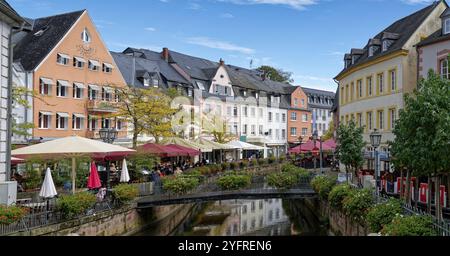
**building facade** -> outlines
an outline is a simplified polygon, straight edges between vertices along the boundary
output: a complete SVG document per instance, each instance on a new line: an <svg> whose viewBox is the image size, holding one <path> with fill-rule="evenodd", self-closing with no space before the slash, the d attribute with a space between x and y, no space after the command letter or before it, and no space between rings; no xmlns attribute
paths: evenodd
<svg viewBox="0 0 450 256"><path fill-rule="evenodd" d="M371 160L373 150L370 144L369 134L376 129L382 133L381 152L381 159L385 162L389 161L388 156L388 141L394 141L393 130L399 111L404 106L403 98L406 93L410 93L416 88L417 80L417 52L414 46L441 27L440 16L448 6L444 1L437 1L421 10L395 22L370 40L363 49L352 49L350 54L346 54L344 58L345 67L335 78L339 83L339 123L346 123L353 119L359 127L364 127L364 139L367 144L367 158Z"/></svg>
<svg viewBox="0 0 450 256"><path fill-rule="evenodd" d="M141 78L142 74L153 73L161 82L156 86L163 89L175 88L183 98L176 106L182 105L185 113L192 122L184 122L184 126L177 128L177 133L184 134L185 138L195 139L199 137L211 137L211 126L232 135L236 139L265 147L264 156L280 156L287 153L287 136L288 108L290 108L292 86L267 79L261 72L225 64L223 60L216 62L180 53L164 48L160 53L144 49L137 49L129 48L121 53L112 53L128 85L134 82L138 86L145 88Z"/></svg>
<svg viewBox="0 0 450 256"><path fill-rule="evenodd" d="M318 137L325 135L328 130L333 119L333 114L332 109L335 99L335 93L327 91L320 90L308 88L303 88L308 98L308 106L312 113L312 118L310 123L312 132L318 131Z"/></svg>
<svg viewBox="0 0 450 256"><path fill-rule="evenodd" d="M288 142L291 147L296 146L300 144L300 136L303 142L307 140L311 137L312 133L311 127L312 113L308 108L308 97L301 87L299 86L297 87L293 87L290 99L290 107L288 110L288 125L287 129L288 135Z"/></svg>
<svg viewBox="0 0 450 256"><path fill-rule="evenodd" d="M119 140L126 137L126 120L108 117L117 111L116 104L119 102L114 88L126 87L125 82L113 59L86 10L32 20L30 32L17 34L14 61L15 84L31 89L34 95L30 102L31 108L18 107L15 112L16 120L27 122L35 126L30 132L31 136L13 136L16 143L27 143L31 141L42 141L75 135L95 139L99 138L98 131L102 128L117 128Z"/></svg>
<svg viewBox="0 0 450 256"><path fill-rule="evenodd" d="M6 1L2 0L0 2L0 22L1 50L0 67L1 71L0 78L0 183L9 180L8 174L10 169L11 155L10 156L11 146L11 121L12 101L11 97L12 83L11 77L12 55L12 43L11 38L16 29L21 27L27 23L25 21Z"/></svg>

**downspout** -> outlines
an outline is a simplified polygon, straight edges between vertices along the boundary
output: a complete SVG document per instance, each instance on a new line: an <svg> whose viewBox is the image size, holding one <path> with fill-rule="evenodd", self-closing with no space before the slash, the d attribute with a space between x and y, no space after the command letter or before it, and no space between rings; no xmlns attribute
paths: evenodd
<svg viewBox="0 0 450 256"><path fill-rule="evenodd" d="M7 127L6 150L6 174L5 181L11 181L11 162L12 140L12 100L12 84L13 80L12 78L13 74L12 70L13 60L13 54L12 37L14 32L22 31L26 23L27 22L23 22L19 28L12 26L10 30L8 42L8 88L7 114Z"/></svg>

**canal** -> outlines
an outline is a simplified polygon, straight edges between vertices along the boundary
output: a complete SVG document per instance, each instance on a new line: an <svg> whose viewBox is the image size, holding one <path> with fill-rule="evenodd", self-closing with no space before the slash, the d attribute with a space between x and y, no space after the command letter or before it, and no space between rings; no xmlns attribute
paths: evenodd
<svg viewBox="0 0 450 256"><path fill-rule="evenodd" d="M321 220L306 199L291 200L276 198L278 199L244 200L233 200L204 203L193 205L179 224L171 231L170 235L183 236L324 236L333 235L329 231L326 223ZM145 231L136 235L145 236L159 235L156 231L162 227L152 226Z"/></svg>

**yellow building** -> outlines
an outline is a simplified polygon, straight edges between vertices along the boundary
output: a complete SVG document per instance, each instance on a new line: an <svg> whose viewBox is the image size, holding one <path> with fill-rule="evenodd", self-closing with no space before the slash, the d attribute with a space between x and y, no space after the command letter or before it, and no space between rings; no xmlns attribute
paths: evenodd
<svg viewBox="0 0 450 256"><path fill-rule="evenodd" d="M340 123L346 123L353 119L358 125L365 128L364 139L367 143L367 150L372 152L369 135L374 129L378 129L382 134L382 143L380 151L388 152L388 141L394 141L394 136L392 132L400 110L404 105L403 98L405 94L413 91L417 84L417 52L415 46L423 39L433 33L441 27L441 21L440 16L448 6L445 1L436 1L436 2L419 11L397 21L371 39L363 49L352 49L350 54L346 54L344 59L345 67L335 78L339 83L339 117ZM387 162L386 156L380 157Z"/></svg>

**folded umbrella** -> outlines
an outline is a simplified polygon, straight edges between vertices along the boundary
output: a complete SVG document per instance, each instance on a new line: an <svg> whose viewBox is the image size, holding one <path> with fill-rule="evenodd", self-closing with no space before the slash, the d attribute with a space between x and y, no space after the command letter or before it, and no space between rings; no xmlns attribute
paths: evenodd
<svg viewBox="0 0 450 256"><path fill-rule="evenodd" d="M57 194L57 193L52 177L50 168L47 168L43 184L40 191L39 196L43 198L52 198L56 196Z"/></svg>
<svg viewBox="0 0 450 256"><path fill-rule="evenodd" d="M101 187L102 186L101 183L97 169L95 162L93 162L91 163L90 174L88 179L88 183L87 187L90 189L96 189Z"/></svg>
<svg viewBox="0 0 450 256"><path fill-rule="evenodd" d="M130 180L130 178L127 166L126 160L124 158L123 162L122 169L121 173L120 182L124 183L128 183Z"/></svg>

